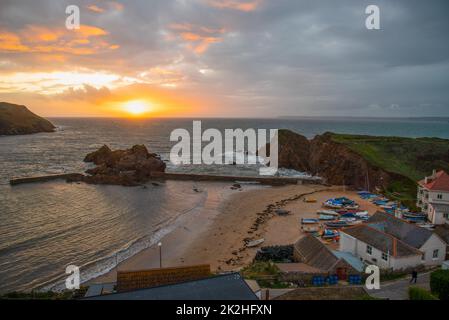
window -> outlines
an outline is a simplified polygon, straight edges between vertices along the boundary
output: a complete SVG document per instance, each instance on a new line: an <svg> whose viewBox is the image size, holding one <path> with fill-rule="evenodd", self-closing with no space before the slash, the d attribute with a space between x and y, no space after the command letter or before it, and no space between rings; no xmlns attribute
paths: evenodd
<svg viewBox="0 0 449 320"><path fill-rule="evenodd" d="M438 194L437 196L438 197L436 198L441 200L443 198L442 194Z"/></svg>
<svg viewBox="0 0 449 320"><path fill-rule="evenodd" d="M369 255L372 255L372 247L368 245L367 244L366 251Z"/></svg>
<svg viewBox="0 0 449 320"><path fill-rule="evenodd" d="M437 259L439 254L439 250L437 249L433 251L433 259Z"/></svg>
<svg viewBox="0 0 449 320"><path fill-rule="evenodd" d="M382 253L382 260L387 261L388 261L388 254L384 253Z"/></svg>
<svg viewBox="0 0 449 320"><path fill-rule="evenodd" d="M445 219L449 219L449 213L444 213L443 216Z"/></svg>

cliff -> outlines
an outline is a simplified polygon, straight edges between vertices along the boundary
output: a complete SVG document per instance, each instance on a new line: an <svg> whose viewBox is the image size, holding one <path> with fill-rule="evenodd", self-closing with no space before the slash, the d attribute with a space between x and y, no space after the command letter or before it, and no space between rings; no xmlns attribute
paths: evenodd
<svg viewBox="0 0 449 320"><path fill-rule="evenodd" d="M53 132L55 128L52 123L45 119L40 117L28 110L25 106L12 104L4 102L0 102L0 135L11 135L30 134L42 132Z"/></svg>
<svg viewBox="0 0 449 320"><path fill-rule="evenodd" d="M304 171L321 176L330 184L347 185L359 189L382 189L387 195L393 199L399 200L413 207L416 195L416 182L434 169L441 169L449 171L449 140L434 138L377 137L357 135L346 135L330 133L319 135L310 140L300 135L287 130L279 130L279 166Z"/></svg>

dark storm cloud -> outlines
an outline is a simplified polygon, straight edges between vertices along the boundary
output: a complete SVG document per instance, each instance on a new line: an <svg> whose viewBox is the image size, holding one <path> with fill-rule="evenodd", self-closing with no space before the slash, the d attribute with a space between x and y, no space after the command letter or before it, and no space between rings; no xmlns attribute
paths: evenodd
<svg viewBox="0 0 449 320"><path fill-rule="evenodd" d="M449 18L449 2L442 0L423 1L415 0L343 0L301 1L295 0L257 1L247 10L234 4L240 1L223 1L221 5L205 0L149 1L5 1L0 4L0 29L17 30L27 25L60 25L64 23L64 9L67 4L78 4L82 9L82 22L107 30L107 43L120 45L120 49L105 52L100 55L87 55L72 57L64 64L65 68L81 67L102 69L131 76L156 68L183 74L184 89L217 99L217 114L256 116L299 115L319 115L430 116L449 115ZM366 30L365 25L365 7L371 4L379 5L381 12L381 30ZM13 57L0 53L0 57L23 66L34 63L26 56ZM92 4L105 11L99 12L85 9ZM122 10L114 10L113 3L122 3Z"/></svg>

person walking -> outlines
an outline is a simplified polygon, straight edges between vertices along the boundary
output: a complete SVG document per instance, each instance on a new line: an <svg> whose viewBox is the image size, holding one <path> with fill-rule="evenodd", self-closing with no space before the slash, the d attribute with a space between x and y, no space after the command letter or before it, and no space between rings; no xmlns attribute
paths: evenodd
<svg viewBox="0 0 449 320"><path fill-rule="evenodd" d="M415 270L413 270L411 275L412 275L410 282L411 283L412 283L416 284L418 275L418 272Z"/></svg>

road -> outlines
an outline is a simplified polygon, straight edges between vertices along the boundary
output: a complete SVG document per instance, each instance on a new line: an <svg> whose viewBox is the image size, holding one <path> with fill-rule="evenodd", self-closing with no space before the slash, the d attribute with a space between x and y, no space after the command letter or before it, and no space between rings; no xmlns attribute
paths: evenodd
<svg viewBox="0 0 449 320"><path fill-rule="evenodd" d="M410 284L411 277L409 275L407 278L386 283L381 283L379 290L367 290L370 295L374 297L379 298L393 300L408 300L408 288L411 286L417 286L425 289L430 291L430 284L429 286L430 278L430 272L426 272L428 273L419 274L417 284Z"/></svg>

